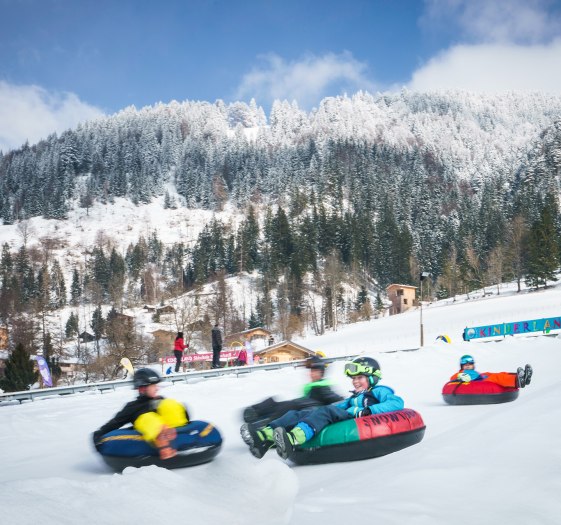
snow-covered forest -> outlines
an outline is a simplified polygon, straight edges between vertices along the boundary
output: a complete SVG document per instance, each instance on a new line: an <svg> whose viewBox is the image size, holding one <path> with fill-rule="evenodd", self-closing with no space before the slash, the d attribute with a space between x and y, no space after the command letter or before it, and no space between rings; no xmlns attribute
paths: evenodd
<svg viewBox="0 0 561 525"><path fill-rule="evenodd" d="M476 95L460 92L421 94L404 91L394 95L357 94L351 97L325 98L317 109L308 113L285 101L274 102L268 121L262 109L254 103L190 102L165 104L140 109L128 108L114 116L95 121L0 157L0 214L5 224L38 215L63 219L74 204L88 208L95 201L108 202L124 196L139 204L165 194L165 205L218 210L230 203L244 210L249 204L282 206L302 236L309 216L324 224L314 226L327 240L318 239L317 253L339 248L346 263L351 258L362 264L380 281L403 280L409 271L394 263L401 260L384 237L400 232L400 252L407 251L436 276L443 271L442 251L462 246L470 235L479 254L490 251L504 235L511 219L519 213L534 221L539 215L544 194L558 192L561 160L561 97L538 94ZM178 195L165 193L170 181Z"/></svg>

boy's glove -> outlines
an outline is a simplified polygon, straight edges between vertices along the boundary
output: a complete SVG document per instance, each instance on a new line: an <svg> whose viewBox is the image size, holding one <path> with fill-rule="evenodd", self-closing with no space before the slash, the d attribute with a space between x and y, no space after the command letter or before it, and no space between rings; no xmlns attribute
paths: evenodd
<svg viewBox="0 0 561 525"><path fill-rule="evenodd" d="M468 383L471 381L471 377L469 374L465 373L459 373L457 377L458 377L459 380L463 382Z"/></svg>
<svg viewBox="0 0 561 525"><path fill-rule="evenodd" d="M372 412L371 411L369 407L365 407L365 408L361 410L358 416L358 417L362 417L366 416L371 415Z"/></svg>
<svg viewBox="0 0 561 525"><path fill-rule="evenodd" d="M101 438L104 436L97 431L93 433L92 438L94 446L98 452L101 448Z"/></svg>

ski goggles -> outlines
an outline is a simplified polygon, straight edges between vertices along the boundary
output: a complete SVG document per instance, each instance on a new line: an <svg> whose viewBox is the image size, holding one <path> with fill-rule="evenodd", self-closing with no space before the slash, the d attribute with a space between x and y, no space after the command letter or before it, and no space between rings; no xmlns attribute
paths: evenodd
<svg viewBox="0 0 561 525"><path fill-rule="evenodd" d="M470 357L462 357L460 363L462 365L470 364L474 364L475 362L473 357L469 356Z"/></svg>
<svg viewBox="0 0 561 525"><path fill-rule="evenodd" d="M345 363L344 370L345 375L350 376L364 375L368 376L372 375L377 377L381 379L381 370L376 370L369 366L358 363L351 362L349 363Z"/></svg>

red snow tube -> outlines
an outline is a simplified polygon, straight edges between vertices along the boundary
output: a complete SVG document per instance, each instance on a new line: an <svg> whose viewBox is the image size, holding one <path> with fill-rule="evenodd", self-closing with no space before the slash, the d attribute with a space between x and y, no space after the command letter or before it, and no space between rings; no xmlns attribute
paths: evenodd
<svg viewBox="0 0 561 525"><path fill-rule="evenodd" d="M462 383L455 381L451 381L445 384L442 391L442 395L446 403L453 405L498 404L513 401L518 398L519 392L518 388L504 387L494 382L482 380L476 380L468 383Z"/></svg>
<svg viewBox="0 0 561 525"><path fill-rule="evenodd" d="M425 431L425 425L420 414L411 409L403 409L398 411L376 414L331 424L311 440L293 450L289 457L293 461L298 464L315 464L335 462L353 461L378 457L392 453L420 442L423 438Z"/></svg>

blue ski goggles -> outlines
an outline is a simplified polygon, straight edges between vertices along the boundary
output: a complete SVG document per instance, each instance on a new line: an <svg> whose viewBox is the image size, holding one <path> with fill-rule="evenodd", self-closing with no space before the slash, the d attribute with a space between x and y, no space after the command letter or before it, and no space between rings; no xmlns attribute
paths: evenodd
<svg viewBox="0 0 561 525"><path fill-rule="evenodd" d="M375 376L381 379L381 371L372 367L358 363L350 362L349 363L345 363L344 370L345 375L350 376L366 375L367 376Z"/></svg>

